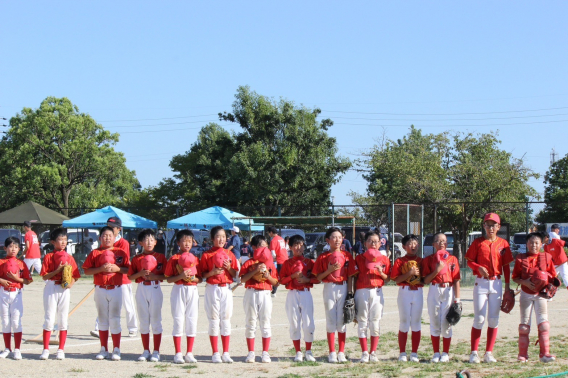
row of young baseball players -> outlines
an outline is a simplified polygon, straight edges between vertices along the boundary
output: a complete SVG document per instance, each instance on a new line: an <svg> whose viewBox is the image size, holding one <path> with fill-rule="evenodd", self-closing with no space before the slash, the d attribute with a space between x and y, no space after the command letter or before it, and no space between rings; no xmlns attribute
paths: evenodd
<svg viewBox="0 0 568 378"><path fill-rule="evenodd" d="M100 247L89 254L83 265L85 275L94 275L95 293L101 348L95 359L120 360L122 286L124 274L137 283L136 300L143 351L138 361L159 361L162 330L161 313L163 298L160 281L174 283L170 298L173 321L174 363L196 363L192 351L197 330L198 298L197 284L206 280L205 306L213 363L233 363L229 353L233 297L230 285L238 275L245 284L244 307L246 319L246 341L249 351L245 362L255 362L255 334L258 326L262 337L262 362L270 362L269 348L271 336L272 286L282 284L287 288L286 311L289 322L289 331L296 353L294 361L315 361L311 348L315 330L313 301L310 289L322 281L330 363L345 362L346 325L343 320L343 309L346 297L354 295L357 312L358 334L362 352L360 362L378 361L379 326L384 306L382 286L392 279L398 286L400 361L418 362L423 302L423 286L429 286L427 302L434 362L448 362L453 327L445 319L451 303L460 301L460 269L457 259L446 251L446 236L441 232L434 236L435 253L423 259L417 256L419 241L416 235L406 235L402 242L407 255L396 260L392 269L388 258L379 252L380 235L372 230L365 235L366 252L355 257L341 249L343 237L340 230L332 227L325 233L330 250L319 256L315 262L303 256L305 239L298 235L291 237L289 243L293 256L277 268L263 235L254 236L251 243L255 255L240 268L234 255L224 248L226 236L221 226L211 229L213 247L199 259L189 252L194 242L191 230L180 230L175 237L181 252L168 259L152 250L157 242L153 230L143 230L137 238L145 251L129 261L129 253L114 246L116 236L111 227L103 227L100 232ZM476 277L473 296L474 321L471 333L471 363L480 363L478 349L482 328L487 317L488 324L486 350L483 362L497 362L491 353L496 339L502 293L502 276L508 289L513 258L507 242L496 236L500 223L498 215L490 212L484 219L485 236L475 240L465 256ZM44 258L41 275L46 282L44 293L45 320L43 337L44 347L40 360L49 358L49 340L56 322L59 326L59 347L55 359L64 359L70 289L80 275L73 257L65 253L67 241L65 228L52 231L50 237L55 251ZM555 360L549 352L547 301L539 297L531 280L529 269L538 267L537 256L542 246L542 234L534 233L528 236L527 253L517 257L512 277L521 286L519 340L519 361L526 362L532 311L534 306L537 321L540 345L540 361L547 362ZM9 237L5 242L7 257L0 266L2 324L5 348L0 357L5 359L11 351L11 333L15 343L13 359L21 359L20 346L22 335L22 285L31 283L32 279L25 264L15 258L19 249L19 240ZM61 283L64 265L73 266L73 280L64 288ZM546 270L552 277L556 276L554 261L547 256ZM406 352L408 331L412 331L410 357ZM187 341L186 354L182 353L181 340L184 333ZM153 352L150 354L150 327L153 334ZM108 347L109 331L113 342L112 353ZM305 343L305 355L301 350L302 331ZM410 261L417 261L411 268L403 269ZM218 348L219 335L222 343L222 355ZM338 353L335 346L335 332L338 336ZM422 278L416 284L415 276ZM440 355L440 337L443 341Z"/></svg>

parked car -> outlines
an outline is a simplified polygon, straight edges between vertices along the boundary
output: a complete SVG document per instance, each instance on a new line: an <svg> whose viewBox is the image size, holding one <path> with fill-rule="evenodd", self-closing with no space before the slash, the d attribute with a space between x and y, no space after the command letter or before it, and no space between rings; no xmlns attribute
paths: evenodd
<svg viewBox="0 0 568 378"><path fill-rule="evenodd" d="M326 244L325 239L325 232L317 232L313 233L309 233L305 234L305 248L304 255L311 259L315 259L322 253L323 249Z"/></svg>
<svg viewBox="0 0 568 378"><path fill-rule="evenodd" d="M433 234L427 234L424 239L423 246L423 257L426 257L432 254L433 254L434 250L432 243L433 243ZM447 245L446 250L452 254L453 252L453 248L454 240L452 232L446 232L444 233L447 239Z"/></svg>
<svg viewBox="0 0 568 378"><path fill-rule="evenodd" d="M5 258L6 254L4 245L4 241L9 237L15 237L19 239L17 240L22 240L22 235L20 231L15 229L0 229L0 258ZM22 247L23 249L23 244Z"/></svg>
<svg viewBox="0 0 568 378"><path fill-rule="evenodd" d="M406 251L403 248L402 241L403 235L400 233L394 233L394 239L393 246L395 259L406 255Z"/></svg>
<svg viewBox="0 0 568 378"><path fill-rule="evenodd" d="M513 237L513 244L511 245L511 249L514 254L525 253L526 253L527 232L521 232L519 233L515 233Z"/></svg>

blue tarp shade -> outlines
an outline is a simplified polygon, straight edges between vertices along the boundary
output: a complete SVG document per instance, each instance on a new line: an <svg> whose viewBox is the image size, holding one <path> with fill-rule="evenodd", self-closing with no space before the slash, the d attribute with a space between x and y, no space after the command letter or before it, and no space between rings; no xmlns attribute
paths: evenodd
<svg viewBox="0 0 568 378"><path fill-rule="evenodd" d="M215 206L196 212L188 214L176 219L167 222L167 227L173 229L210 229L216 226L221 226L225 229L229 229L233 227L233 218L243 218L245 215L240 214L218 206ZM234 224L242 230L249 230L249 220L235 220ZM265 227L258 225L255 226L252 220L252 231L262 231Z"/></svg>
<svg viewBox="0 0 568 378"><path fill-rule="evenodd" d="M121 220L123 228L150 228L157 229L157 223L140 216L119 209L112 206L108 206L97 210L63 222L63 227L74 228L100 228L107 225L108 218L113 217L117 217Z"/></svg>

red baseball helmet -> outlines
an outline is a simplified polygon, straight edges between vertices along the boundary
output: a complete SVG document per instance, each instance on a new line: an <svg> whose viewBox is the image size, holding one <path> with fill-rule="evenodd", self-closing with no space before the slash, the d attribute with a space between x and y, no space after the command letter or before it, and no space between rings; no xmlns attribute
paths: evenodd
<svg viewBox="0 0 568 378"><path fill-rule="evenodd" d="M158 264L156 258L152 255L144 255L141 259L140 265L143 270L153 271L156 268Z"/></svg>
<svg viewBox="0 0 568 378"><path fill-rule="evenodd" d="M221 249L214 255L213 260L214 263L217 268L222 268L225 261L229 259L229 257L223 249Z"/></svg>
<svg viewBox="0 0 568 378"><path fill-rule="evenodd" d="M344 266L346 259L343 253L339 251L340 252L335 252L331 253L328 259L329 264L334 264L339 263L341 267L340 269L335 271L331 273L331 276L335 278L340 278L345 269Z"/></svg>
<svg viewBox="0 0 568 378"><path fill-rule="evenodd" d="M375 268L379 260L379 257L382 255L379 250L373 249L368 249L363 255L365 258L365 265L367 269L371 270Z"/></svg>
<svg viewBox="0 0 568 378"><path fill-rule="evenodd" d="M268 248L264 247L260 247L262 248L258 248L254 251L253 258L253 259L265 264L272 262L272 256L271 252Z"/></svg>
<svg viewBox="0 0 568 378"><path fill-rule="evenodd" d="M197 273L197 265L198 261L196 257L192 254L188 252L181 253L177 263L182 267L184 271L186 270L190 270L191 274L194 275Z"/></svg>
<svg viewBox="0 0 568 378"><path fill-rule="evenodd" d="M57 251L59 252L55 252L53 256L54 265L57 267L63 263L64 264L68 263L69 261L69 254L65 251Z"/></svg>

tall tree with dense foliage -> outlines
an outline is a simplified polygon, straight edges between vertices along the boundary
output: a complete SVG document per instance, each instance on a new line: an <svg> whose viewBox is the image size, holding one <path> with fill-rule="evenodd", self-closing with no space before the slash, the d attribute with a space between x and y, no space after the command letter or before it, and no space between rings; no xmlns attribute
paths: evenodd
<svg viewBox="0 0 568 378"><path fill-rule="evenodd" d="M215 123L208 124L200 131L197 140L185 154L174 156L170 164L175 173L174 180L166 180L161 185L175 186L174 192L177 197L170 200L179 204L187 211L196 210L209 206L218 205L235 208L248 207L247 214L276 215L280 206L282 214L308 214L310 209L319 212L330 203L331 187L351 165L348 159L339 156L335 138L329 137L326 131L334 123L330 120L317 121L320 109L309 109L286 100L275 101L251 91L249 87L239 87L233 105L233 111L218 114L221 120L235 123L241 128L240 132L230 133Z"/></svg>
<svg viewBox="0 0 568 378"><path fill-rule="evenodd" d="M565 157L553 163L545 175L544 180L545 185L544 200L546 203L544 210L537 215L537 221L543 223L553 223L568 222L568 154Z"/></svg>
<svg viewBox="0 0 568 378"><path fill-rule="evenodd" d="M18 114L10 119L10 128L0 142L0 171L3 181L0 187L0 208L6 209L26 201L32 200L67 214L70 207L83 207L94 208L123 201L139 185L134 172L127 169L123 154L115 151L113 147L118 141L119 136L106 130L89 115L81 112L68 98L47 97L37 109L25 108Z"/></svg>

